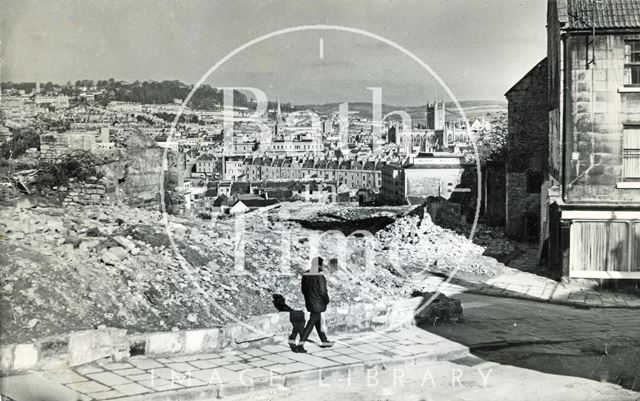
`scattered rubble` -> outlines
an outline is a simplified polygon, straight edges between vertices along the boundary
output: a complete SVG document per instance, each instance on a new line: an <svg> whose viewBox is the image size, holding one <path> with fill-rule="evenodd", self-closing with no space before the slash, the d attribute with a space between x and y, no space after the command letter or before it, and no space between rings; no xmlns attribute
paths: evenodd
<svg viewBox="0 0 640 401"><path fill-rule="evenodd" d="M3 280L0 290L0 341L10 343L104 325L126 329L134 333L223 325L233 317L241 319L254 315L273 312L271 293L282 293L295 308L304 306L299 287L300 274L307 269L314 248L329 261L326 271L333 306L359 302L377 303L410 295L417 279L429 273L496 275L504 266L482 255L484 248L471 243L463 237L433 224L428 216L406 215L394 210L396 221L375 233L356 233L347 237L339 231L326 232L308 229L281 216L293 216L296 210L311 209L310 204L284 203L277 208L233 218L222 216L208 220L168 216L168 226L161 212L122 206L87 205L63 208L28 205L22 201L22 207L0 207L0 264ZM358 208L333 205L332 210L348 222ZM240 238L245 248L236 246Z"/></svg>
<svg viewBox="0 0 640 401"><path fill-rule="evenodd" d="M423 297L417 309L415 316L415 320L417 324L431 324L435 325L439 322L449 322L452 318L456 318L458 322L463 321L463 311L460 300L451 298L441 293L430 292L414 291L412 295L416 297Z"/></svg>
<svg viewBox="0 0 640 401"><path fill-rule="evenodd" d="M473 242L485 248L484 255L494 258L503 263L508 263L525 253L529 253L533 250L537 250L536 244L516 241L507 237L502 227L494 227L479 223L474 231ZM467 222L461 221L459 214L453 213L448 208L443 208L438 211L435 221L438 225L454 232L468 238L471 232L473 225Z"/></svg>

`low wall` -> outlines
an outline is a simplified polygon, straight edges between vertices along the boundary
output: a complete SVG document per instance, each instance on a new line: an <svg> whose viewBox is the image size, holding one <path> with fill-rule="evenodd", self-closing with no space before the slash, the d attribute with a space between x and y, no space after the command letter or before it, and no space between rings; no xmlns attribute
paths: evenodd
<svg viewBox="0 0 640 401"><path fill-rule="evenodd" d="M105 358L115 361L125 360L131 356L142 355L152 356L209 353L213 353L236 349L241 349L281 340L292 331L288 313L273 313L265 315L255 316L241 322L228 324L223 327L196 329L170 332L140 333L127 334L125 329L109 328L101 328L94 330L88 330L37 340L31 343L3 345L0 349L0 373L4 375L30 370L45 369L62 364L76 366ZM330 309L325 315L328 333L395 330L414 324L414 312L421 300L419 297L397 301L391 304L359 304L339 306Z"/></svg>
<svg viewBox="0 0 640 401"><path fill-rule="evenodd" d="M68 187L62 187L58 188L58 191L63 192L62 206L65 207L79 205L98 205L105 204L105 197L106 189L105 185L95 182L91 183L87 182L78 182L69 180Z"/></svg>

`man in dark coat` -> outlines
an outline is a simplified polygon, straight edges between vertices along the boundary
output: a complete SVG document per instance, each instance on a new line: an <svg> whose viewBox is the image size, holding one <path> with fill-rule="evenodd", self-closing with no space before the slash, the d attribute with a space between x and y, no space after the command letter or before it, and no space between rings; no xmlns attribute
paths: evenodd
<svg viewBox="0 0 640 401"><path fill-rule="evenodd" d="M323 270L323 259L320 257L315 257L312 261L311 269L303 274L301 283L302 292L304 296L306 309L310 313L310 317L301 336L298 348L298 352L306 352L304 345L314 327L315 327L321 342L320 346L324 348L333 346L333 342L329 342L322 327L322 312L326 311L327 306L330 302L327 290L326 279L322 272Z"/></svg>

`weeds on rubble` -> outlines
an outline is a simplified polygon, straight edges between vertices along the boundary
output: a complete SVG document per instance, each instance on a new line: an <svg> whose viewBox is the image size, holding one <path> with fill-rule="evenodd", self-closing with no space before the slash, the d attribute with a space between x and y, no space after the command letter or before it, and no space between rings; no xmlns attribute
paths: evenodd
<svg viewBox="0 0 640 401"><path fill-rule="evenodd" d="M45 186L50 187L55 186L66 185L72 179L83 182L92 179L97 180L103 177L98 168L99 165L105 164L105 162L99 159L89 152L85 151L75 151L60 156L52 162L45 162L41 163L35 183L38 186Z"/></svg>

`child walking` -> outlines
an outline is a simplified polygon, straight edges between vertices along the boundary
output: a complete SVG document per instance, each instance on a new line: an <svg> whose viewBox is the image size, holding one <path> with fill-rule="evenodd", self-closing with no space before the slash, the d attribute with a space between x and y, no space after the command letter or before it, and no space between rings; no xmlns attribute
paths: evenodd
<svg viewBox="0 0 640 401"><path fill-rule="evenodd" d="M273 304L279 312L288 312L290 322L292 325L292 331L288 339L289 346L293 352L297 352L306 353L306 350L302 346L298 344L297 337L302 338L302 335L305 328L306 321L304 311L300 310L295 310L286 304L285 298L280 294L273 294Z"/></svg>

